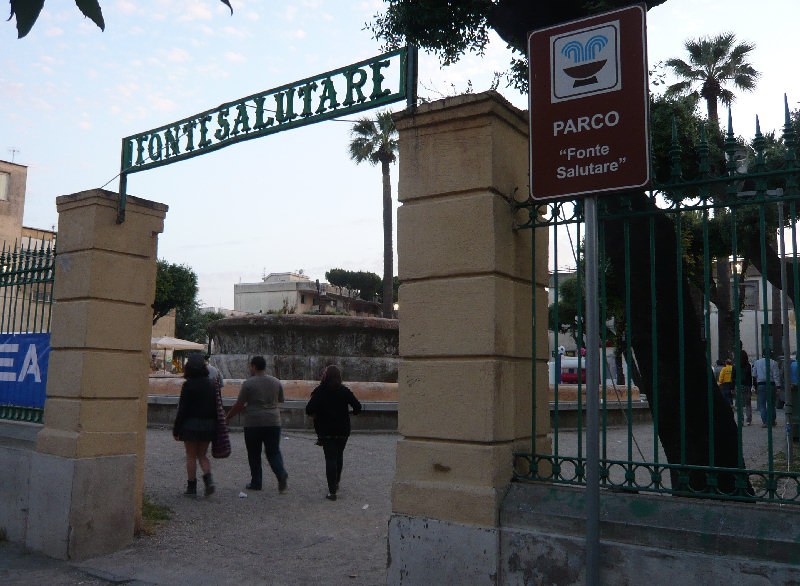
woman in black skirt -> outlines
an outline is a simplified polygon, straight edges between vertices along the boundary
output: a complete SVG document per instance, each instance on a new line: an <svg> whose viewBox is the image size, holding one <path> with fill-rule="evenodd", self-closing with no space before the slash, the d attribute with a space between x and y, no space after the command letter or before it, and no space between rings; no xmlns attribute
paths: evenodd
<svg viewBox="0 0 800 586"><path fill-rule="evenodd" d="M334 365L330 365L324 371L320 385L314 389L306 406L306 413L314 418L314 426L318 436L318 442L323 448L325 459L328 490L327 499L335 501L343 466L343 453L350 433L349 406L352 406L353 414L358 414L362 408L360 403L348 387L344 386L340 369Z"/></svg>
<svg viewBox="0 0 800 586"><path fill-rule="evenodd" d="M184 442L186 455L187 485L185 496L197 496L197 483L196 474L198 461L203 474L203 479L205 486L205 496L210 496L215 489L207 455L208 447L215 434L217 413L215 384L208 377L209 373L202 355L193 353L188 359L184 369L184 382L181 391L177 414L173 429L174 440Z"/></svg>

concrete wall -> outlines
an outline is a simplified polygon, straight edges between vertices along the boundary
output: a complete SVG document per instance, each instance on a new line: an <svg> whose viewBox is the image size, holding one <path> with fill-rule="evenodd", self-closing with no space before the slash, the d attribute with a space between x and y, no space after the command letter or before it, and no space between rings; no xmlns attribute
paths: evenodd
<svg viewBox="0 0 800 586"><path fill-rule="evenodd" d="M126 222L116 225L117 195L100 189L58 197L59 231L51 331L51 349L43 429L37 434L35 452L28 446L4 442L0 458L16 475L23 479L8 488L12 505L1 491L0 526L7 522L9 534L34 549L59 558L83 558L118 549L130 542L141 515L152 302L155 289L157 238L162 229L167 206L129 196Z"/></svg>

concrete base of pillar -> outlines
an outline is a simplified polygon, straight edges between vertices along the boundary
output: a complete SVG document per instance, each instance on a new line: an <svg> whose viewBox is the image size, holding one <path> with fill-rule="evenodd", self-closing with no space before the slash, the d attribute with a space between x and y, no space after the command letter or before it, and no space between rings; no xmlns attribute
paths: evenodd
<svg viewBox="0 0 800 586"><path fill-rule="evenodd" d="M134 534L136 470L136 455L127 455L80 459L73 459L32 452L30 464L26 545L51 557L63 559L82 559L118 550L130 543Z"/></svg>
<svg viewBox="0 0 800 586"><path fill-rule="evenodd" d="M434 519L394 514L390 519L388 535L389 560L387 572L387 585L445 584L496 585L498 580L500 534L497 529L465 525Z"/></svg>

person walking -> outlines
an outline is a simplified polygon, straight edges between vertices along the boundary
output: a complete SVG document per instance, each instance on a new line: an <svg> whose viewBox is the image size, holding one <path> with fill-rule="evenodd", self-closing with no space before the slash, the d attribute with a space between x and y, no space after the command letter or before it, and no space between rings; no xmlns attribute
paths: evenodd
<svg viewBox="0 0 800 586"><path fill-rule="evenodd" d="M762 423L762 428L766 428L768 424L773 426L776 425L776 413L775 409L778 393L782 387L778 365L775 360L770 359L769 364L764 356L755 362L752 368L752 378L757 391L757 401Z"/></svg>
<svg viewBox="0 0 800 586"><path fill-rule="evenodd" d="M349 388L343 385L341 371L336 365L330 365L325 369L319 386L314 389L306 406L306 414L314 418L314 427L318 437L318 442L323 448L328 489L327 500L336 501L343 466L343 453L351 431L349 413L349 407L353 408L353 414L358 414L362 409L361 404Z"/></svg>
<svg viewBox="0 0 800 586"><path fill-rule="evenodd" d="M261 356L254 356L250 362L251 375L242 385L236 402L226 416L226 422L244 410L244 436L251 476L251 481L245 487L249 490L262 490L262 473L261 448L263 444L267 460L278 481L278 488L281 495L288 490L288 478L280 448L281 421L279 403L284 402L284 391L282 383L276 378L266 374L266 360Z"/></svg>
<svg viewBox="0 0 800 586"><path fill-rule="evenodd" d="M215 384L208 378L208 372L202 354L191 354L188 359L184 369L185 381L182 386L177 413L173 428L173 436L175 440L184 442L186 456L187 488L184 494L191 497L197 497L197 480L196 475L198 462L202 471L206 498L214 493L215 487L207 454L209 443L214 439L217 415L216 392Z"/></svg>
<svg viewBox="0 0 800 586"><path fill-rule="evenodd" d="M720 389L723 396L731 406L733 403L733 368L731 359L727 359L724 366L721 370L718 376L718 384L720 385Z"/></svg>

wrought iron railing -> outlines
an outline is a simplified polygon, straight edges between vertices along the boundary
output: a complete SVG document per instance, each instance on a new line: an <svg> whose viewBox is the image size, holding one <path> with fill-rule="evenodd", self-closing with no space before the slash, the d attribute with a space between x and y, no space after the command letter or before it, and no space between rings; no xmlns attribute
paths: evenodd
<svg viewBox="0 0 800 586"><path fill-rule="evenodd" d="M53 242L34 242L29 241L0 248L0 344L0 419L6 419L41 423L45 397L44 390L47 372L46 354L49 350L49 335L55 264L55 247Z"/></svg>
<svg viewBox="0 0 800 586"><path fill-rule="evenodd" d="M752 501L800 504L800 466L791 466L798 417L789 415L785 427L774 427L769 420L779 401L777 386L786 387L783 377L753 390L753 397L763 397L766 425L761 428L759 414L747 396L750 362L763 357L768 369L785 352L786 340L762 325L785 321L769 316L783 298L800 308L800 268L797 251L797 225L800 213L800 168L797 138L787 105L783 140L769 144L757 125L749 156L738 160L736 155L747 152L734 136L730 121L715 174L705 131L699 140L694 177L685 177L686 166L674 126L668 179L647 192L598 197L601 347L609 349L601 363L600 484L609 489ZM534 311L534 331L549 326L553 331L552 356L564 340L574 340L578 372L575 386L561 383L560 360L553 356L550 388L539 388L534 375L531 451L515 453L516 478L575 485L586 485L584 362L580 349L584 339L582 231L583 209L580 201L543 204L524 203L528 216L523 228L550 231L549 253L551 273L548 324L539 323L541 314ZM729 404L712 369L712 352L727 346L734 371ZM549 393L550 419L548 429L537 428L537 396ZM752 336L744 342L744 314L755 320ZM744 295L745 282L758 284L759 299ZM792 350L800 349L800 329L795 325L791 335ZM558 268L566 264L576 274L567 282ZM622 413L624 428L610 426L611 416ZM784 389L789 403L798 414L797 396ZM748 403L752 409L754 426L746 425ZM560 254L565 245L573 250L566 262ZM621 362L624 378L610 371ZM721 344L720 332L733 343ZM538 356L534 334L532 356ZM753 160L747 170L743 160Z"/></svg>

